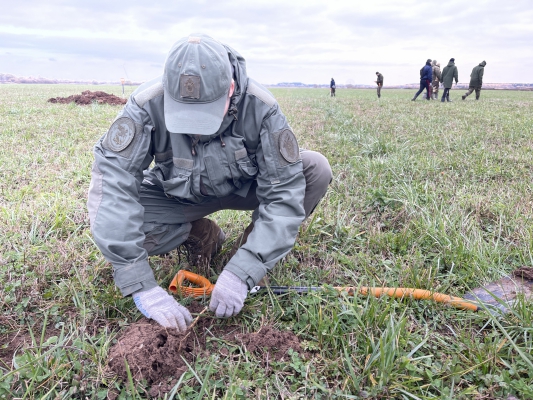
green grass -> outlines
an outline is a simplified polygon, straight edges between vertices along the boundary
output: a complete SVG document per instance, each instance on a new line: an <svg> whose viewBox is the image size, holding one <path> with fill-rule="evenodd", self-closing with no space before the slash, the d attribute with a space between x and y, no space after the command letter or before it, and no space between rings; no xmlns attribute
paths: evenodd
<svg viewBox="0 0 533 400"><path fill-rule="evenodd" d="M470 289L494 280L520 266L533 264L533 191L533 92L483 91L481 101L459 99L462 91L451 91L452 103L410 101L415 90L383 90L380 102L372 90L337 90L337 98L330 98L326 89L272 89L303 147L322 152L330 161L335 177L323 202L302 228L293 252L276 267L270 280L280 284L379 285L424 288L460 296ZM0 363L0 398L48 399L105 398L111 391L123 399L145 397L146 387L116 380L105 371L107 351L122 328L141 317L130 298L123 299L113 285L111 270L92 241L85 203L89 184L93 144L107 129L121 107L102 105L83 106L49 104L47 98L75 94L90 88L121 95L121 88L59 85L0 85L0 259L1 351L15 345L7 340L25 335L32 344L18 349L8 363ZM304 296L250 297L242 313L232 321L253 333L266 323L295 332L311 355L305 359L294 353L290 362L273 364L266 370L244 348L237 355L213 353L195 362L176 385L175 398L301 398L444 399L533 398L533 315L531 303L519 303L509 315L497 316L454 309L430 302L337 296L327 291ZM225 253L249 221L249 214L224 210L213 216L229 235ZM164 287L178 267L176 258L151 257L152 267Z"/></svg>

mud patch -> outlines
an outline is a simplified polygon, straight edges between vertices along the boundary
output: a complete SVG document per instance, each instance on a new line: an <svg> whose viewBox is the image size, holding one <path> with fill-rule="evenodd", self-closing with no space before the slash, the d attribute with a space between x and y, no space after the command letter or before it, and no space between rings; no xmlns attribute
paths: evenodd
<svg viewBox="0 0 533 400"><path fill-rule="evenodd" d="M108 368L121 379L128 382L128 368L134 381L139 382L144 380L150 387L150 396L161 396L170 391L177 382L181 375L188 370L187 362L191 366L197 357L218 351L222 356L228 356L228 348L218 345L218 341L209 341L211 337L220 338L239 346L258 357L264 366L268 366L270 361L280 361L289 359L289 349L302 354L302 350L298 339L291 331L280 331L271 326L263 326L257 333L242 333L242 327L235 325L227 325L205 313L197 322L195 326L184 333L179 333L174 330L168 330L158 325L155 321L143 319L128 327L109 351L108 360ZM188 307L192 314L202 312L204 307L196 302Z"/></svg>
<svg viewBox="0 0 533 400"><path fill-rule="evenodd" d="M57 97L48 99L48 102L55 103L64 104L68 104L73 102L80 105L89 105L94 103L103 104L118 105L122 105L126 104L127 100L116 96L111 94L106 93L102 91L98 91L94 92L88 90L79 95L73 95L66 97Z"/></svg>
<svg viewBox="0 0 533 400"><path fill-rule="evenodd" d="M514 277L530 280L533 280L533 268L524 266L520 268L519 268L512 273Z"/></svg>
<svg viewBox="0 0 533 400"><path fill-rule="evenodd" d="M533 300L533 281L529 278L533 273L533 268L525 267L521 267L513 272L511 277L507 276L479 288L474 289L466 294L464 298L471 301L483 303L487 307L499 310L504 313L509 312L509 308L514 304L522 297L527 301Z"/></svg>
<svg viewBox="0 0 533 400"><path fill-rule="evenodd" d="M289 349L301 354L302 350L298 338L290 331L280 331L271 326L263 326L258 332L254 333L234 334L226 335L225 340L230 341L243 346L251 353L252 353L260 358L266 366L269 361L288 361L289 357Z"/></svg>
<svg viewBox="0 0 533 400"><path fill-rule="evenodd" d="M10 370L13 364L13 359L16 352L19 357L27 347L35 346L39 345L33 340L40 340L40 336L42 331L42 326L37 323L35 324L34 339L27 329L17 329L12 322L16 319L5 316L0 316L0 325L4 328L8 329L8 333L0 334L0 367ZM52 323L45 328L44 341L45 341L52 336L57 336L60 334L61 330L54 327Z"/></svg>

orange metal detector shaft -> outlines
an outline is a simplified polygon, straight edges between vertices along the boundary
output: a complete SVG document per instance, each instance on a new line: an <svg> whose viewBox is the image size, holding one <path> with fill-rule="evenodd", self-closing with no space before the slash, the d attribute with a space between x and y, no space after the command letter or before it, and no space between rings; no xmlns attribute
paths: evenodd
<svg viewBox="0 0 533 400"><path fill-rule="evenodd" d="M442 303L448 304L454 307L465 310L478 311L478 305L458 297L451 296L444 294L423 289L405 288L372 287L359 287L359 293L365 295L369 294L379 298L381 295L385 294L391 297L398 298L411 297L418 300L431 300ZM347 290L349 294L354 295L355 288L335 288L343 291Z"/></svg>
<svg viewBox="0 0 533 400"><path fill-rule="evenodd" d="M358 294L365 295L371 295L378 298L384 295L396 298L413 298L417 300L431 300L442 303L448 304L457 308L466 310L477 311L479 308L476 304L458 297L451 296L440 293L422 289L406 288L372 287L335 287L334 289L340 292L344 292L351 296ZM174 293L180 293L183 295L191 297L200 297L210 295L215 286L205 278L192 272L180 270L176 275L169 286L169 290ZM321 290L322 288L316 287L276 286L264 287L256 286L249 293L254 293L260 290L270 288L274 294L279 294L291 292L303 293ZM183 285L185 280L197 286L199 286L195 288Z"/></svg>

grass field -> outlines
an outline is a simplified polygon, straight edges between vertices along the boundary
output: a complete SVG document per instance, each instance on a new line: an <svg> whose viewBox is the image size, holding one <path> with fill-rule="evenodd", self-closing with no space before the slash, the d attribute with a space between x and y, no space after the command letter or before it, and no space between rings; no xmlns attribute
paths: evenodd
<svg viewBox="0 0 533 400"><path fill-rule="evenodd" d="M326 89L272 89L303 147L319 151L328 157L335 176L326 197L310 219L302 225L294 250L275 269L270 280L278 284L402 286L429 289L458 296L475 287L496 279L520 266L533 264L533 92L483 91L481 101L459 99L463 91L451 91L452 103L410 101L415 90L383 90L380 102L372 90L337 90L337 98L330 98ZM147 387L119 381L105 372L107 353L115 338L127 325L141 317L130 298L123 299L113 284L110 265L105 261L91 238L86 205L93 145L108 127L121 107L104 105L81 106L46 103L47 98L77 94L88 88L121 95L121 87L49 85L0 85L0 306L0 398L48 399L95 398L145 398ZM305 296L251 297L240 315L224 323L242 324L243 331L256 332L266 323L295 332L309 356L292 355L290 362L273 363L265 370L245 348L228 355L212 352L192 364L175 389L175 398L356 399L505 399L512 395L522 399L533 398L533 307L522 300L504 317L464 311L427 301L339 296L327 290ZM230 237L222 252L226 252L249 221L249 213L223 211L213 216ZM150 261L163 287L179 267L177 257L152 257Z"/></svg>

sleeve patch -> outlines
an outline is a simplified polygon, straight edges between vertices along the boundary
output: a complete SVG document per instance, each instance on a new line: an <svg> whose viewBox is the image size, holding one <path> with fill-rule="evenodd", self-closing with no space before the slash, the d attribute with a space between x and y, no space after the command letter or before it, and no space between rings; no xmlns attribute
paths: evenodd
<svg viewBox="0 0 533 400"><path fill-rule="evenodd" d="M133 121L130 118L122 117L116 120L111 126L107 134L103 144L105 148L115 152L119 152L125 149L132 141L135 135L135 126Z"/></svg>
<svg viewBox="0 0 533 400"><path fill-rule="evenodd" d="M300 157L299 147L295 136L291 130L285 129L280 133L278 141L279 151L282 157L289 163L295 163Z"/></svg>

